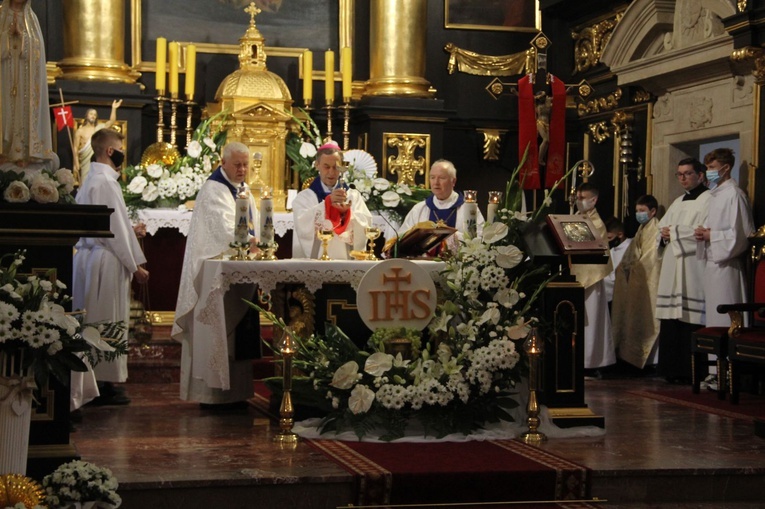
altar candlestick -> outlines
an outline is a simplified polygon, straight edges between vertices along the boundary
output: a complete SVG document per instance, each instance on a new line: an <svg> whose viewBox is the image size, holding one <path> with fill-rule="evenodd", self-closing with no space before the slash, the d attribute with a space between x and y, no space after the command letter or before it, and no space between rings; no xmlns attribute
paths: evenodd
<svg viewBox="0 0 765 509"><path fill-rule="evenodd" d="M334 51L328 49L325 53L325 96L327 104L333 104L335 97L334 68Z"/></svg>
<svg viewBox="0 0 765 509"><path fill-rule="evenodd" d="M193 99L195 87L195 78L196 56L196 45L191 44L186 47L186 67L185 90L186 97L190 100Z"/></svg>
<svg viewBox="0 0 765 509"><path fill-rule="evenodd" d="M262 244L269 244L274 241L273 203L273 199L270 189L267 188L262 191L260 205L260 237L259 242Z"/></svg>
<svg viewBox="0 0 765 509"><path fill-rule="evenodd" d="M493 223L501 201L502 193L501 191L489 191L489 201L487 205L487 214L486 223L489 224Z"/></svg>
<svg viewBox="0 0 765 509"><path fill-rule="evenodd" d="M156 62L155 85L159 95L164 95L166 84L166 69L167 47L167 40L163 37L157 38L156 51Z"/></svg>
<svg viewBox="0 0 765 509"><path fill-rule="evenodd" d="M309 49L303 52L303 99L306 104L310 103L312 99L313 87L313 54Z"/></svg>
<svg viewBox="0 0 765 509"><path fill-rule="evenodd" d="M177 97L178 89L178 52L179 48L177 42L172 42L168 44L169 62L168 64L169 68L168 90L172 98Z"/></svg>
<svg viewBox="0 0 765 509"><path fill-rule="evenodd" d="M342 81L342 94L344 102L350 102L350 98L352 97L352 52L351 48L346 46L341 49Z"/></svg>
<svg viewBox="0 0 765 509"><path fill-rule="evenodd" d="M464 205L466 214L466 219L467 233L470 238L475 238L477 235L477 226L478 208L476 200L477 196L477 191L473 190L465 190L464 195L465 201Z"/></svg>
<svg viewBox="0 0 765 509"><path fill-rule="evenodd" d="M236 199L235 228L235 242L245 246L248 242L248 232L249 210L249 202L248 191L242 183L238 190Z"/></svg>

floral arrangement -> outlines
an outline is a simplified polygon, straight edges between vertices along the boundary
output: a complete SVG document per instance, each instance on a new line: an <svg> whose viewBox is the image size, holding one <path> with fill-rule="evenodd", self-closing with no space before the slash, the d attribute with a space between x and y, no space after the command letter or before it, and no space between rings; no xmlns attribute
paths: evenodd
<svg viewBox="0 0 765 509"><path fill-rule="evenodd" d="M321 135L318 127L308 113L304 109L299 109L301 116L307 120L303 121L293 114L292 119L295 129L291 130L287 137L285 146L287 156L292 161L291 169L296 172L301 184L316 176L316 171L314 166L314 162L317 152L317 148L323 144Z"/></svg>
<svg viewBox="0 0 765 509"><path fill-rule="evenodd" d="M66 286L58 280L54 282L34 275L23 276L17 272L25 258L23 250L0 257L0 353L17 357L22 372L33 371L37 387L44 387L51 373L64 384L68 384L70 371L86 371L87 367L81 356L86 356L93 366L103 359L110 360L127 352L127 342L123 339L126 326L122 323L102 323L83 326L77 318L64 310L63 304L71 299L62 293ZM109 345L102 338L119 340Z"/></svg>
<svg viewBox="0 0 765 509"><path fill-rule="evenodd" d="M83 507L118 508L122 502L121 497L117 494L118 482L109 469L100 467L88 462L76 460L60 466L51 474L47 475L43 480L42 485L46 493L46 503L51 507L65 507L71 503L79 503Z"/></svg>
<svg viewBox="0 0 765 509"><path fill-rule="evenodd" d="M353 166L349 164L348 173L348 181L363 197L369 210L376 211L386 215L386 219L400 224L414 205L424 200L431 194L430 190L419 186L409 186L405 184L396 184L384 178L370 177L364 173L356 170Z"/></svg>
<svg viewBox="0 0 765 509"><path fill-rule="evenodd" d="M563 178L545 196L542 208L529 215L519 212L521 188L517 181L520 164L508 181L506 201L493 223L485 226L482 237L465 239L454 255L448 258L440 283L436 313L421 338L418 331L386 329L376 330L361 349L335 326L328 324L323 335L315 334L308 338L299 338L280 320L270 315L275 324L295 339L297 349L292 363L303 374L293 379L293 398L296 403L318 408L324 415L320 425L321 432L353 430L359 438L374 431L385 441L403 437L412 423L419 422L425 435L440 437L453 433L469 434L493 422L514 420L509 411L517 406L515 385L528 370L522 343L538 320L535 302L551 278L549 267L536 264L527 256L523 233L530 223L541 217L552 202L550 193L562 184ZM397 337L410 344L407 355L388 348L386 341ZM280 390L280 379L271 379L268 384L276 393Z"/></svg>
<svg viewBox="0 0 765 509"><path fill-rule="evenodd" d="M186 154L170 166L157 163L144 166L129 166L125 171L125 180L121 183L126 204L129 209L165 207L176 207L195 198L201 187L220 162L220 152L226 140L227 131L223 130L214 131L213 126L223 124L225 112L221 112L199 124L192 135L192 139L186 150Z"/></svg>
<svg viewBox="0 0 765 509"><path fill-rule="evenodd" d="M74 188L74 177L72 171L68 169L62 168L54 172L45 169L29 174L9 170L0 172L0 193L4 202L13 203L26 203L30 201L43 204L52 203L74 203L74 199L71 194Z"/></svg>

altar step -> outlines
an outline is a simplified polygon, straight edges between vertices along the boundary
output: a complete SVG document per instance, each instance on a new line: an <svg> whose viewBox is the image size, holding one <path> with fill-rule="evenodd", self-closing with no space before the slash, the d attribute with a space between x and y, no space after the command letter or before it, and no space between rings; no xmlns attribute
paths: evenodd
<svg viewBox="0 0 765 509"><path fill-rule="evenodd" d="M134 383L179 383L180 374L181 344L170 337L171 325L154 325L152 329L152 339L145 343L131 342L128 359L129 382ZM268 349L264 347L263 358L253 360L253 376L257 381L274 375L274 368L273 357ZM273 325L261 326L261 337L270 341L273 336Z"/></svg>

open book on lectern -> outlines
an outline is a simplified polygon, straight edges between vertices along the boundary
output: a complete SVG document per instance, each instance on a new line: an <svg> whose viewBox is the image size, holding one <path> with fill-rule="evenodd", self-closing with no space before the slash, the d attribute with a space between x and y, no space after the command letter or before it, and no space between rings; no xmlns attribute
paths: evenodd
<svg viewBox="0 0 765 509"><path fill-rule="evenodd" d="M410 258L425 257L429 251L456 233L457 229L446 225L441 222L424 221L416 224L402 235L389 239L386 243L383 249L383 253L390 258Z"/></svg>

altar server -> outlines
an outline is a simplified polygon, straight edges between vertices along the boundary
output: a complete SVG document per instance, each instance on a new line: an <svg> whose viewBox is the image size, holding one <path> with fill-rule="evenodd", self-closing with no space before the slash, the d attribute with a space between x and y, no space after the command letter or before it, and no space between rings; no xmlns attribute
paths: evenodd
<svg viewBox="0 0 765 509"><path fill-rule="evenodd" d="M418 223L426 221L436 222L442 219L446 225L458 229L457 233L448 239L449 249L457 250L459 240L463 239L465 233L468 229L467 216L464 205L465 201L463 196L454 190L457 179L457 171L453 163L447 160L442 159L437 161L431 166L429 174L429 182L432 195L425 200L414 205L407 215L398 231L402 235ZM477 236L481 235L485 220L479 209L477 215L476 226Z"/></svg>
<svg viewBox="0 0 765 509"><path fill-rule="evenodd" d="M611 330L611 325L604 282L604 278L612 272L612 263L609 255L607 263L601 264L575 264L571 266L571 273L585 289L585 369L595 369L615 364L616 359ZM607 242L607 230L595 207L599 193L597 188L589 183L583 183L577 188L576 203L578 213L590 219L596 230L595 234Z"/></svg>
<svg viewBox="0 0 765 509"><path fill-rule="evenodd" d="M251 359L237 360L230 354L228 358L228 389L221 388L219 367L211 360L214 356L212 341L203 334L194 334L195 317L194 310L201 292L199 275L204 261L225 252L235 240L236 196L240 186L247 187L245 180L249 166L250 154L248 147L240 142L231 142L224 147L220 166L211 175L201 188L196 199L185 250L180 284L172 333L172 337L182 343L180 399L200 402L204 405L242 405L253 395ZM250 224L259 225L258 211L251 194L249 210ZM229 328L229 350L233 350L236 322ZM250 237L251 250L255 248L257 241L256 237ZM216 317L221 321L228 317Z"/></svg>
<svg viewBox="0 0 765 509"><path fill-rule="evenodd" d="M745 276L745 263L742 256L748 249L748 237L755 231L750 205L746 195L731 177L731 173L735 160L732 150L725 148L718 148L707 154L704 159L707 168L706 176L711 186L707 220L703 225L695 229L694 234L697 241L697 257L705 263L703 280L706 299L706 326L730 326L729 315L717 313L717 306L721 304L742 303L747 302L747 286Z"/></svg>
<svg viewBox="0 0 765 509"><path fill-rule="evenodd" d="M678 163L676 177L685 192L673 202L660 222L659 255L662 259L658 291L656 315L660 322L658 373L672 383L689 384L691 380L691 337L693 332L705 323L705 299L703 286L704 266L696 257L697 243L694 236L694 228L706 222L708 202L711 195L701 181L706 170L705 166L695 158L685 158Z"/></svg>
<svg viewBox="0 0 765 509"><path fill-rule="evenodd" d="M317 229L323 225L328 227L335 233L328 244L328 256L334 260L350 259L350 249L362 251L366 248L365 228L372 225L372 217L361 194L356 189L351 189L340 179L342 171L342 154L338 145L331 141L323 145L318 149L315 162L318 174L309 187L299 192L292 204L294 220L292 251L292 258L317 258L322 255L321 242L317 237Z"/></svg>
<svg viewBox="0 0 765 509"><path fill-rule="evenodd" d="M636 218L640 226L616 270L616 276L612 312L612 333L619 358L641 369L647 365L656 365L658 352L657 343L659 331L659 323L655 316L657 290L660 270L657 239L659 235L657 212L658 208L657 200L651 195L643 195L636 202Z"/></svg>
<svg viewBox="0 0 765 509"><path fill-rule="evenodd" d="M94 134L91 141L95 158L91 165L91 169L76 196L76 203L86 205L105 205L113 210L110 219L110 228L114 238L94 238L82 237L75 247L76 251L73 260L73 310L86 309L85 323L108 321L129 323L130 305L130 282L133 277L138 283L145 284L149 277L148 271L141 266L146 260L131 224L118 180L124 156L123 149L123 135L110 129L102 129ZM110 362L101 361L94 370L101 394L93 390L92 373L72 373L72 410L98 396L97 404L126 404L131 401L113 384L125 382L128 377L127 356L121 356ZM127 341L127 328L124 336Z"/></svg>

